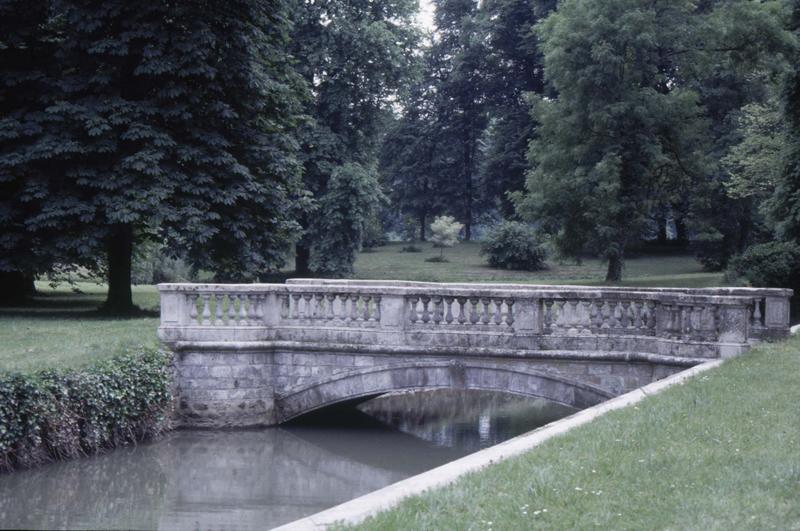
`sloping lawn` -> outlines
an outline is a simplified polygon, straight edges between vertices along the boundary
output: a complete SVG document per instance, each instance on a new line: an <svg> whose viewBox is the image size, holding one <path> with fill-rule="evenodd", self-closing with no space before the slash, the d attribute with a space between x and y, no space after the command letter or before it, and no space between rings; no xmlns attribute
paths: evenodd
<svg viewBox="0 0 800 531"><path fill-rule="evenodd" d="M526 454L465 477L448 487L406 500L395 509L368 520L358 529L705 529L800 529L800 336L782 343L765 345L685 383L642 401L635 407L616 411L548 442Z"/></svg>

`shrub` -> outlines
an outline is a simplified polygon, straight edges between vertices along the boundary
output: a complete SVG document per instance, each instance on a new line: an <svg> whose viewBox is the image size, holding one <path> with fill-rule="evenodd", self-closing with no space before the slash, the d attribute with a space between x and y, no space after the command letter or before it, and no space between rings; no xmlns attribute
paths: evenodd
<svg viewBox="0 0 800 531"><path fill-rule="evenodd" d="M146 349L136 352L129 352L84 370L63 372L49 370L31 374L8 373L0 375L0 470L33 466L55 459L68 458L154 437L170 427L170 418L172 406L170 360L169 356L157 350Z"/></svg>
<svg viewBox="0 0 800 531"><path fill-rule="evenodd" d="M490 232L481 249L481 254L486 255L490 266L500 268L515 270L535 271L545 269L547 253L546 249L540 241L536 231L527 225L517 222L507 221L502 223Z"/></svg>
<svg viewBox="0 0 800 531"><path fill-rule="evenodd" d="M403 246L400 252L417 253L422 252L422 248L416 246L412 244L412 245Z"/></svg>
<svg viewBox="0 0 800 531"><path fill-rule="evenodd" d="M792 242L771 242L751 246L743 253L731 259L729 267L731 273L746 280L752 287L768 287L791 288L800 294L800 250L800 245Z"/></svg>
<svg viewBox="0 0 800 531"><path fill-rule="evenodd" d="M431 241L434 247L440 248L440 262L445 262L442 250L446 247L453 247L458 241L458 235L464 225L458 222L451 216L440 216L435 218L430 227L431 231Z"/></svg>

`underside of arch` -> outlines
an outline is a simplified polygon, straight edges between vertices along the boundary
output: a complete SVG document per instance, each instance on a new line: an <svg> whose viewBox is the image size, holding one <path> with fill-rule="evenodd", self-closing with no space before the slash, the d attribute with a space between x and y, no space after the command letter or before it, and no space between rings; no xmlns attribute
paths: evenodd
<svg viewBox="0 0 800 531"><path fill-rule="evenodd" d="M307 413L343 402L372 397L391 392L416 389L463 389L501 392L534 398L541 398L579 409L589 407L613 397L613 393L591 385L540 372L507 368L489 363L430 362L374 367L340 373L324 380L300 387L292 388L275 399L279 422L284 422Z"/></svg>

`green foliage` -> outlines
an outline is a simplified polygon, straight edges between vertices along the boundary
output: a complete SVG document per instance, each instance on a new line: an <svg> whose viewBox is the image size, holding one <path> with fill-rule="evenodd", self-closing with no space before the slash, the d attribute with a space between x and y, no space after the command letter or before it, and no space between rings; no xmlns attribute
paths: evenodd
<svg viewBox="0 0 800 531"><path fill-rule="evenodd" d="M81 371L63 372L49 370L31 374L10 373L0 375L0 469L34 466L52 459L68 458L156 436L169 427L172 404L170 358L158 350L141 350L136 352L129 352Z"/></svg>
<svg viewBox="0 0 800 531"><path fill-rule="evenodd" d="M296 131L300 146L304 185L311 195L311 209L298 215L304 230L298 246L297 271L304 275L307 267L324 274L347 274L352 271L353 243L348 243L336 257L326 255L337 250L336 246L327 240L333 236L329 231L330 223L321 212L327 209L344 210L352 200L336 190L333 180L338 170L354 164L366 168L377 165L377 147L380 142L384 117L388 109L388 98L395 94L408 77L418 35L410 22L417 7L415 0L392 0L375 3L368 0L335 0L324 2L294 0L292 13L291 52L298 60L295 67L312 89L311 97L306 101L305 110L310 119ZM302 263L300 257L309 251L311 255L309 264ZM335 208L331 203L336 200L344 202Z"/></svg>
<svg viewBox="0 0 800 531"><path fill-rule="evenodd" d="M458 241L459 232L464 228L464 224L458 222L451 216L437 216L434 220L430 227L431 233L431 240L435 247L453 247Z"/></svg>
<svg viewBox="0 0 800 531"><path fill-rule="evenodd" d="M542 244L536 231L527 225L517 222L505 221L489 232L481 250L481 254L487 256L489 266L513 270L538 271L546 268L545 260L547 256L546 248Z"/></svg>
<svg viewBox="0 0 800 531"><path fill-rule="evenodd" d="M353 163L348 163L334 169L328 184L328 191L321 199L315 226L326 237L316 240L312 249L312 270L325 275L352 275L356 252L360 249L367 225L375 219L376 209L384 200L374 169Z"/></svg>
<svg viewBox="0 0 800 531"><path fill-rule="evenodd" d="M745 279L751 286L760 287L791 288L800 291L800 245L793 242L770 242L751 246L743 253L733 258L730 263L730 270L735 276Z"/></svg>
<svg viewBox="0 0 800 531"><path fill-rule="evenodd" d="M288 7L284 0L215 2L134 2L107 0L99 4L69 0L47 3L51 17L35 31L55 32L54 51L47 59L55 80L22 119L25 134L0 161L7 179L20 184L13 200L30 206L23 225L34 238L58 231L58 254L74 255L86 266L97 267L96 257L107 252L112 297L118 284L130 284L131 243L147 239L169 242L170 247L185 253L196 266L214 270L226 278L241 277L280 267L297 229L289 207L299 192L297 145L293 134L305 92L302 80L294 71L288 53ZM28 116L45 116L32 128Z"/></svg>
<svg viewBox="0 0 800 531"><path fill-rule="evenodd" d="M168 255L166 248L153 242L144 242L135 250L132 267L132 276L131 280L134 285L141 284L156 284L164 282L188 282L197 280L197 275L190 264L183 258Z"/></svg>
<svg viewBox="0 0 800 531"><path fill-rule="evenodd" d="M700 82L713 77L719 68L729 71L764 68L771 56L768 51L779 48L790 40L780 26L781 3L735 1L707 7L688 1L610 0L601 2L563 0L556 11L536 27L544 54L545 76L558 98L532 98L534 117L539 124L536 138L530 143L527 195L517 195L517 206L523 217L541 222L563 254L575 257L592 245L609 261L607 280L620 280L627 241L641 236L651 212L659 205L676 201L675 190L686 190L709 174L712 139L711 121L703 106L705 94L698 88Z"/></svg>

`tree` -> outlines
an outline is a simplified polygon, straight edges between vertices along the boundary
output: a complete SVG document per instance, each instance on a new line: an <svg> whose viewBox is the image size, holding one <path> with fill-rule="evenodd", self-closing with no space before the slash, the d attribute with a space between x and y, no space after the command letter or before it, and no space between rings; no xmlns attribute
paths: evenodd
<svg viewBox="0 0 800 531"><path fill-rule="evenodd" d="M64 24L55 58L61 69L58 90L46 111L52 122L23 152L23 157L49 162L50 172L28 182L28 196L41 199L40 208L25 221L36 231L51 231L61 227L72 227L58 236L65 249L89 261L99 252L106 257L98 267L107 270L109 289L105 310L121 314L133 310L130 285L132 252L136 242L147 238L167 243L176 252L185 252L196 266L215 270L221 278L251 276L281 265L296 228L287 207L298 192L296 146L292 133L303 94L302 80L292 71L287 53L287 6L280 0L261 1L239 0L222 4L204 1L131 3L121 0L109 0L99 4L75 0L54 1L52 6ZM20 173L28 170L37 160L33 160L12 170Z"/></svg>
<svg viewBox="0 0 800 531"><path fill-rule="evenodd" d="M528 194L517 198L521 213L529 219L539 219L547 230L555 234L555 243L563 254L575 256L591 248L608 260L607 281L621 280L626 248L631 238L639 237L653 208L671 198L672 190L686 188L709 173L709 153L713 144L708 120L697 85L717 68L747 65L758 68L766 50L775 49L785 38L779 27L780 2L730 1L708 10L692 1L596 0L563 0L555 12L537 26L544 54L545 76L558 98L534 98L533 114L540 127L529 151Z"/></svg>
<svg viewBox="0 0 800 531"><path fill-rule="evenodd" d="M484 2L480 19L483 32L488 40L485 76L485 89L490 118L484 156L480 167L480 180L485 201L498 204L502 213L506 216L514 215L513 206L506 194L524 189L527 148L535 133L535 124L530 118L526 94L544 94L546 89L544 80L542 58L536 37L531 28L555 9L556 0L489 0Z"/></svg>
<svg viewBox="0 0 800 531"><path fill-rule="evenodd" d="M440 248L440 255L438 261L445 261L443 254L444 247L453 247L458 241L459 232L464 228L464 224L458 222L451 216L440 216L435 218L431 226L431 240L435 246Z"/></svg>
<svg viewBox="0 0 800 531"><path fill-rule="evenodd" d="M785 241L800 243L800 54L796 50L790 62L790 69L787 73L783 91L783 110L788 139L788 147L783 170L779 175L769 209L770 215L778 237ZM793 0L789 29L797 39L800 39L800 0Z"/></svg>
<svg viewBox="0 0 800 531"><path fill-rule="evenodd" d="M360 247L367 223L375 221L375 212L385 199L380 190L376 170L353 163L347 163L335 169L328 184L328 190L321 200L318 212L320 229L326 236L315 241L312 254L313 258L312 266L314 271L323 274L352 274L356 253Z"/></svg>
<svg viewBox="0 0 800 531"><path fill-rule="evenodd" d="M47 1L0 0L0 70L3 74L0 90L0 138L2 142L0 153L0 301L17 301L35 293L34 277L50 270L60 257L55 245L53 232L33 234L26 220L36 208L37 199L26 192L28 180L40 178L46 170L46 163L39 163L26 155L26 146L33 141L47 123L48 118L44 110L52 89L52 57L55 50L55 29Z"/></svg>
<svg viewBox="0 0 800 531"><path fill-rule="evenodd" d="M470 241L477 208L478 191L476 184L477 171L479 166L479 142L488 121L484 78L486 53L485 41L478 20L478 3L474 0L435 0L435 20L437 28L437 39L430 51L435 68L436 90L438 96L436 103L440 152L440 157L448 162L446 170L437 175L442 184L442 190L450 202L449 211L461 219L465 227L465 239Z"/></svg>
<svg viewBox="0 0 800 531"><path fill-rule="evenodd" d="M306 113L312 118L299 132L304 185L311 195L311 209L299 215L304 234L296 246L295 270L298 275L310 274L313 264L341 264L343 274L351 269L352 264L347 264L351 249L360 246L359 240L334 249L324 244L324 239L329 238L323 205L330 209L329 187L333 175L339 171L352 172L345 165L356 164L364 168L375 167L381 138L381 129L389 98L394 96L409 74L417 34L410 23L417 4L412 0L390 0L379 2L367 0L334 0L327 2L296 0L293 11L292 52L298 59L296 67L311 88L312 98L307 102ZM341 207L360 205L360 201L344 197L337 192L332 196L347 201ZM314 249L324 249L328 256L312 257ZM378 197L381 190L363 191L366 196ZM362 184L378 184L377 180L361 180ZM342 256L334 260L332 254L340 252ZM358 230L346 234L357 237ZM356 215L362 218L366 211Z"/></svg>

